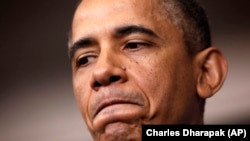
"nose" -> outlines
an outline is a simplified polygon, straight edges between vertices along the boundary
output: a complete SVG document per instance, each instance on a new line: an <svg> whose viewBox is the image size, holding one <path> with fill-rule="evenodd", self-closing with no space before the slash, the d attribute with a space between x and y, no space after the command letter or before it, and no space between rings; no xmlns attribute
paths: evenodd
<svg viewBox="0 0 250 141"><path fill-rule="evenodd" d="M91 82L91 86L94 90L98 90L101 87L106 86L117 83L122 83L128 80L127 79L126 69L125 67L121 65L122 60L120 56L119 58L119 55L114 53L104 53L99 55L96 65L94 68L92 75Z"/></svg>

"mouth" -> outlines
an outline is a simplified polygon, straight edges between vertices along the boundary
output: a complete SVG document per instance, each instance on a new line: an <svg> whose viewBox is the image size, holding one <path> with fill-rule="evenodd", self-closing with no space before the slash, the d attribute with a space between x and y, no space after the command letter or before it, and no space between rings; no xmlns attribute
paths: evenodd
<svg viewBox="0 0 250 141"><path fill-rule="evenodd" d="M96 111L93 116L94 119L100 112L106 108L111 107L109 106L121 105L125 105L127 104L132 105L136 105L142 107L144 106L142 104L131 101L127 101L123 99L108 99L103 101L102 101L97 107Z"/></svg>
<svg viewBox="0 0 250 141"><path fill-rule="evenodd" d="M89 106L89 116L92 122L92 126L97 130L102 129L108 124L117 122L130 123L135 121L143 117L148 111L148 103L144 95L134 92L130 92L120 89L115 88L117 89L111 89L104 91L105 90L100 91L91 97L93 98L89 100L92 101Z"/></svg>

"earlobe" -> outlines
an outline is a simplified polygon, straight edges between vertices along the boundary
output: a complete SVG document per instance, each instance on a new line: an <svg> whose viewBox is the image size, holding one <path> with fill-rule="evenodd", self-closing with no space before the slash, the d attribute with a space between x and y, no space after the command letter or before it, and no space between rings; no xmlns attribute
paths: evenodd
<svg viewBox="0 0 250 141"><path fill-rule="evenodd" d="M200 97L205 98L211 97L214 94L221 88L225 80L227 73L227 62L225 58L221 52L216 48L212 47L210 47L198 53L195 58L195 62L197 63L198 77L197 78L197 92Z"/></svg>

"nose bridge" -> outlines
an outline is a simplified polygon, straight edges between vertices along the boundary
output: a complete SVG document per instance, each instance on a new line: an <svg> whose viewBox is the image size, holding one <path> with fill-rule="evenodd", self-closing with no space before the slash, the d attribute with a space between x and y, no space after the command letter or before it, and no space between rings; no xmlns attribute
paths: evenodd
<svg viewBox="0 0 250 141"><path fill-rule="evenodd" d="M115 58L117 58L115 54L115 51L111 49L113 48L109 47L111 46L109 45L106 46L101 48L103 49L100 50L100 54L99 54L97 63L95 67L95 71L99 71L97 70L101 69L103 70L112 69L113 66L114 68L116 64L115 62Z"/></svg>
<svg viewBox="0 0 250 141"><path fill-rule="evenodd" d="M119 52L117 52L111 45L107 45L101 47L100 53L98 57L98 59L96 63L93 71L92 76L91 86L96 89L102 86L106 86L116 82L124 82L122 81L126 80L126 74L124 70L122 68L122 58Z"/></svg>

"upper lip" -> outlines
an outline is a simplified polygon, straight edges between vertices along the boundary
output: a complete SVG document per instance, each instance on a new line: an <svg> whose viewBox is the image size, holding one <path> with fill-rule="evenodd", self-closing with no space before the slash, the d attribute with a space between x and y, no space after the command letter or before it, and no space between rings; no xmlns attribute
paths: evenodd
<svg viewBox="0 0 250 141"><path fill-rule="evenodd" d="M90 113L92 118L93 118L102 110L107 107L111 105L118 104L132 104L140 106L143 106L144 104L144 100L142 96L137 94L138 93L130 92L126 92L122 90L118 89L114 90L111 90L103 91L99 93L97 93L95 99L93 103L91 103L90 108Z"/></svg>

